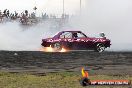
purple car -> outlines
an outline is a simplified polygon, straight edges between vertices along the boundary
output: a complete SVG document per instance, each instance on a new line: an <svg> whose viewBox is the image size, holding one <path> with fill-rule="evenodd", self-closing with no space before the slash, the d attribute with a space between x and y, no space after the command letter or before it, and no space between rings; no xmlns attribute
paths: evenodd
<svg viewBox="0 0 132 88"><path fill-rule="evenodd" d="M64 48L70 50L94 50L98 52L102 52L108 47L110 47L111 43L110 45L110 41L108 38L107 40L104 33L101 33L100 35L101 37L100 38L90 37L86 36L85 34L80 31L61 31L63 32L59 32L58 34L51 38L43 39L42 38L42 43L41 45L45 47L51 47L56 51L61 51L63 47Z"/></svg>

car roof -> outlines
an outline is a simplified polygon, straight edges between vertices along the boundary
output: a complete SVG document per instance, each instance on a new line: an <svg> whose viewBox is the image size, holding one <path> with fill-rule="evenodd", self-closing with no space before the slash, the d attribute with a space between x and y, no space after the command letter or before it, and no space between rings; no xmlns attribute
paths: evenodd
<svg viewBox="0 0 132 88"><path fill-rule="evenodd" d="M61 31L64 32L82 32L80 31Z"/></svg>
<svg viewBox="0 0 132 88"><path fill-rule="evenodd" d="M52 38L58 38L58 34L59 35L65 32L69 32L73 33L78 32L82 32L80 31L62 31L60 32Z"/></svg>

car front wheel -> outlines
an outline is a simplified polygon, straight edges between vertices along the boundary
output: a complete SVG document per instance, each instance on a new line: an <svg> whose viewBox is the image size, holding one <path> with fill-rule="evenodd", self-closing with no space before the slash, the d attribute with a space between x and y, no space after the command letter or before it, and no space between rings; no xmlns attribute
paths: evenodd
<svg viewBox="0 0 132 88"><path fill-rule="evenodd" d="M104 52L105 51L105 47L104 44L100 43L97 43L95 49L95 51L100 52Z"/></svg>
<svg viewBox="0 0 132 88"><path fill-rule="evenodd" d="M52 47L54 51L58 51L57 52L62 50L62 47L60 43L55 43L51 45L53 46Z"/></svg>

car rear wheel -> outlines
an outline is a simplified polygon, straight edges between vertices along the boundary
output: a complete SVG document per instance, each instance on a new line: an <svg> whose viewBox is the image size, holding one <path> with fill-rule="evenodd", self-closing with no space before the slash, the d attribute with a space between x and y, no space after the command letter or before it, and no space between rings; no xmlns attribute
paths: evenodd
<svg viewBox="0 0 132 88"><path fill-rule="evenodd" d="M53 46L52 47L54 51L58 51L57 52L62 50L62 47L60 43L55 43L51 45Z"/></svg>
<svg viewBox="0 0 132 88"><path fill-rule="evenodd" d="M100 43L97 43L96 46L95 51L100 52L104 52L105 51L105 47L104 44Z"/></svg>

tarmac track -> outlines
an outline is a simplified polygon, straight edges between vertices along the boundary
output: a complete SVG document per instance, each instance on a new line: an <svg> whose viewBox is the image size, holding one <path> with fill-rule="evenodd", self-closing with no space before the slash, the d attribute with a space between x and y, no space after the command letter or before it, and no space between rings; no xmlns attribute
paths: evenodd
<svg viewBox="0 0 132 88"><path fill-rule="evenodd" d="M0 71L13 72L22 72L41 73L52 72L71 71L80 72L81 67L85 67L88 71L89 69L90 74L99 74L116 75L132 75L132 52L106 52L100 53L89 51L82 51L74 52L74 51L62 53L56 52L58 53L53 53L34 51L0 51Z"/></svg>

